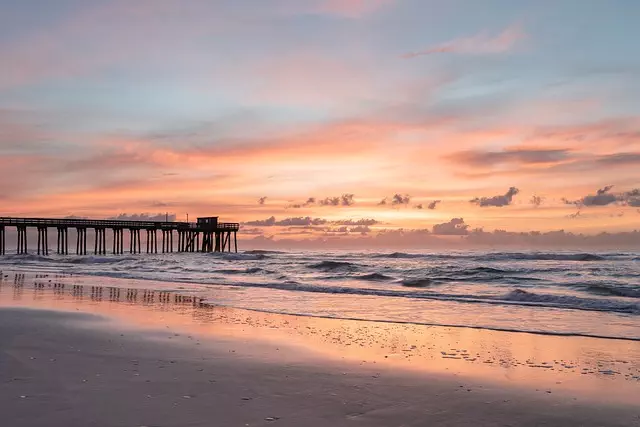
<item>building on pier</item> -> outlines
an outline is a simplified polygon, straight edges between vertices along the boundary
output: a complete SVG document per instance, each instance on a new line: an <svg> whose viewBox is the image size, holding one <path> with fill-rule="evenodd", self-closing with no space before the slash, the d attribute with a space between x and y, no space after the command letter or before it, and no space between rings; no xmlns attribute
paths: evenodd
<svg viewBox="0 0 640 427"><path fill-rule="evenodd" d="M115 220L69 219L22 218L0 217L0 255L6 254L6 229L14 226L17 231L17 242L16 251L19 255L28 253L28 229L37 229L37 254L49 255L48 233L50 229L57 229L57 254L69 254L68 230L76 229L76 243L75 254L87 255L87 230L93 230L95 234L93 254L104 255L110 252L114 254L123 254L125 248L124 239L126 230L129 236L129 254L142 253L141 232L146 233L146 253L159 253L158 234L162 234L161 253L183 252L237 252L237 233L239 229L239 223L220 223L217 217L208 217L198 218L196 223L180 222L129 221ZM110 246L107 241L109 233L112 237ZM176 239L174 246L174 235Z"/></svg>

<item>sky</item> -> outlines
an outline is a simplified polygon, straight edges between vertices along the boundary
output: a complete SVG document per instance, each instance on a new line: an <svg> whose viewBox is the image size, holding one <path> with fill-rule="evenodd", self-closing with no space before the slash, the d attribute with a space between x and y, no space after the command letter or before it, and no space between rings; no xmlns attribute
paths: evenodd
<svg viewBox="0 0 640 427"><path fill-rule="evenodd" d="M613 233L636 241L640 207L640 57L638 53L640 2L633 0L479 0L475 1L385 0L55 0L0 0L0 199L2 216L104 218L169 214L179 220L218 215L221 221L243 223L241 237L259 243L329 241L418 245L437 236L468 240L481 234L499 242L499 233L571 233L582 236Z"/></svg>

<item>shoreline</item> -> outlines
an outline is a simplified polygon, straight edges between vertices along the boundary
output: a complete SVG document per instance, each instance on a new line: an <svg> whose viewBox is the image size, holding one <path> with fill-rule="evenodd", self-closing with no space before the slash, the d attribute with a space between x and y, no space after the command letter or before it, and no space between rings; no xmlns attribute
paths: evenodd
<svg viewBox="0 0 640 427"><path fill-rule="evenodd" d="M25 277L21 280L0 282L0 392L0 408L12 427L53 426L205 426L212 425L343 426L360 425L368 427L443 425L544 425L627 426L640 422L640 347L634 342L578 337L561 337L483 330L315 318L258 312L213 305L200 305L197 300L175 293L105 287L93 276L94 286L66 284L62 277Z"/></svg>
<svg viewBox="0 0 640 427"><path fill-rule="evenodd" d="M589 401L578 401L557 395L529 393L508 388L491 387L461 378L433 375L411 375L379 367L321 363L317 360L300 360L298 355L281 352L275 359L249 357L242 341L208 341L197 336L180 335L160 330L137 330L93 314L20 308L1 308L0 313L0 405L4 418L12 427L149 426L159 427L198 426L354 426L378 427L443 425L452 426L536 425L630 426L637 421L637 407L627 405L595 404Z"/></svg>
<svg viewBox="0 0 640 427"><path fill-rule="evenodd" d="M198 299L174 292L156 292L133 288L118 288L101 286L99 278L91 276L81 278L97 284L92 286L74 284L77 277L20 274L0 280L0 307L10 306L65 311L77 311L103 315L127 327L138 329L170 329L188 333L197 333L210 339L233 338L255 343L265 341L304 350L305 357L376 364L410 372L453 373L486 382L539 390L548 382L554 390L574 393L585 387L611 389L605 399L622 394L620 390L640 390L640 346L636 341L501 331L479 328L418 325L411 323L337 319L274 313L201 303ZM589 393L598 401L597 393Z"/></svg>

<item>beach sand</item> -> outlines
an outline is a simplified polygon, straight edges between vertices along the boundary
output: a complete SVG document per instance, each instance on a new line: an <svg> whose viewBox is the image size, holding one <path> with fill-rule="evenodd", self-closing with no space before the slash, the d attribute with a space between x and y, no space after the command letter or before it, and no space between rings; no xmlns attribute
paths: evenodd
<svg viewBox="0 0 640 427"><path fill-rule="evenodd" d="M640 350L638 342L574 337L559 337L457 328L428 327L288 316L201 305L179 295L98 286L79 286L72 277L6 276L0 284L0 408L3 426L306 426L568 426L640 426Z"/></svg>

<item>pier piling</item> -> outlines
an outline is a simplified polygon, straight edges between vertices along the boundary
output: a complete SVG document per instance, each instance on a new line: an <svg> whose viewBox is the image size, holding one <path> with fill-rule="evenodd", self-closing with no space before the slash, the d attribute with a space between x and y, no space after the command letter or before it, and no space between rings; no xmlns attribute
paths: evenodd
<svg viewBox="0 0 640 427"><path fill-rule="evenodd" d="M68 254L68 227L57 227L57 254L62 254L64 255Z"/></svg>
<svg viewBox="0 0 640 427"><path fill-rule="evenodd" d="M0 226L0 255L5 255L6 246L5 235L5 228L4 226Z"/></svg>
<svg viewBox="0 0 640 427"><path fill-rule="evenodd" d="M27 227L25 226L18 226L17 229L18 235L17 254L27 254Z"/></svg>

